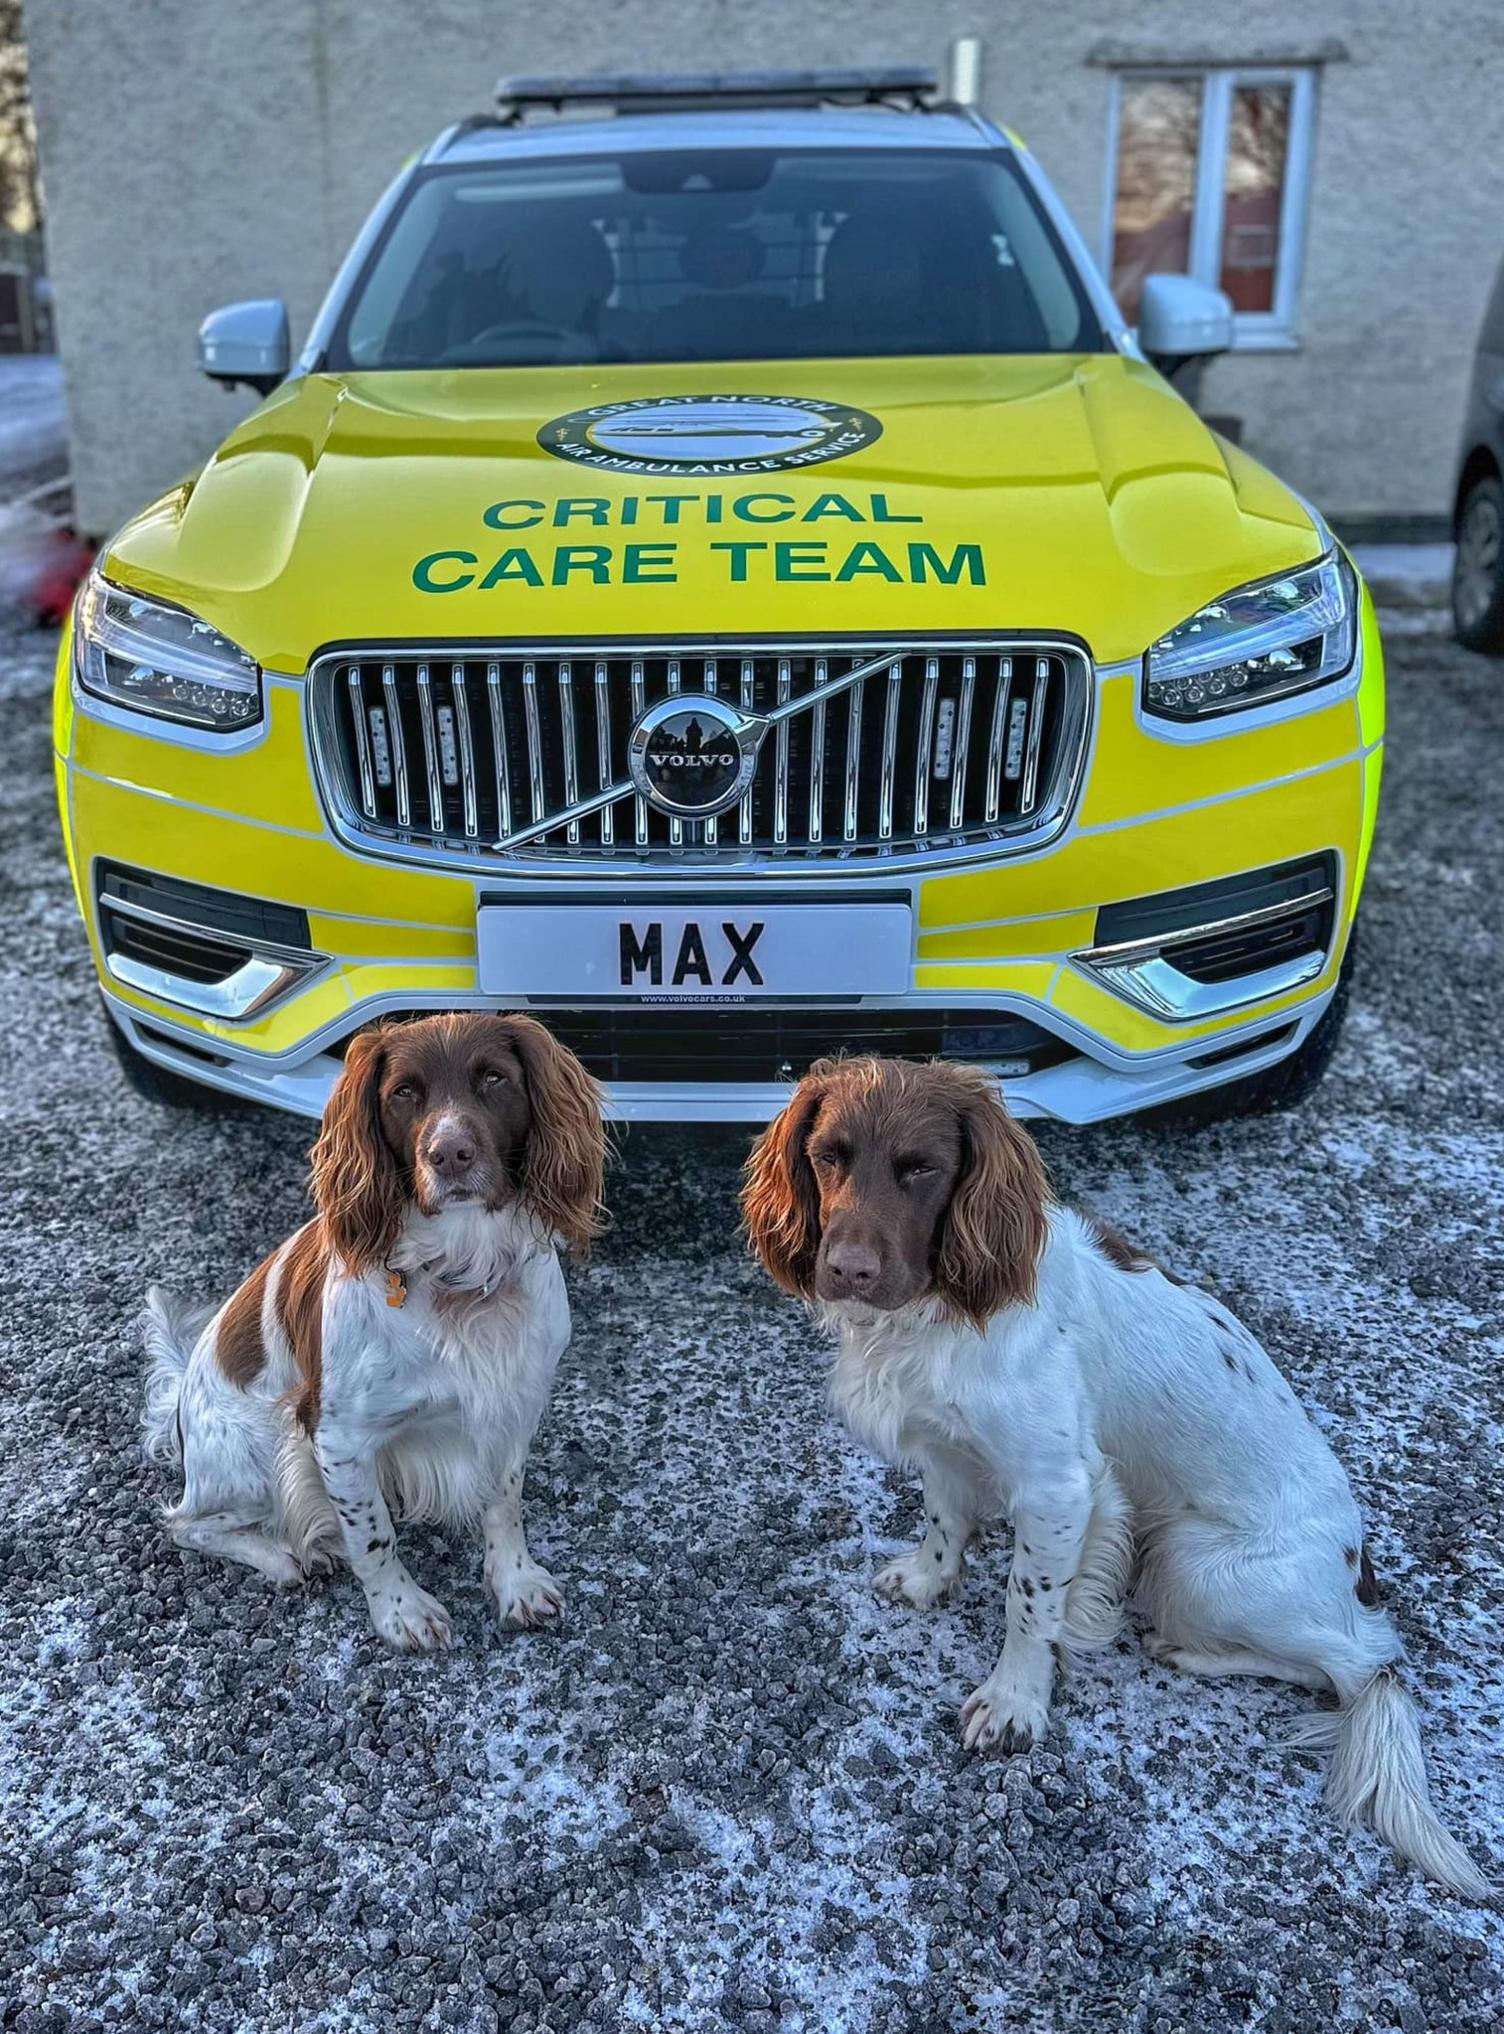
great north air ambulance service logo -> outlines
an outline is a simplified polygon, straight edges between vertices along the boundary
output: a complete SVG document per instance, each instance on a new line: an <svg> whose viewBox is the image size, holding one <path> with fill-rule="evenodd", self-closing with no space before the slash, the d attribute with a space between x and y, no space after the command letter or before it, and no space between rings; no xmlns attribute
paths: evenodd
<svg viewBox="0 0 1504 2034"><path fill-rule="evenodd" d="M670 477L757 474L824 463L864 449L881 437L882 425L874 416L850 406L812 399L735 395L650 397L593 406L553 419L538 431L538 444L557 456L595 469Z"/></svg>

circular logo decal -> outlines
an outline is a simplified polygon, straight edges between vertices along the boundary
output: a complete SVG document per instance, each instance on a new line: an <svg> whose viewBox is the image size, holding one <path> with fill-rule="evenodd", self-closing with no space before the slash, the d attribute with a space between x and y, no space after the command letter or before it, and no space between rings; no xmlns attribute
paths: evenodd
<svg viewBox="0 0 1504 2034"><path fill-rule="evenodd" d="M598 405L551 420L537 433L540 446L559 457L605 470L665 476L757 474L822 463L865 449L881 436L882 424L870 414L846 405L805 398L716 395L694 397L662 396Z"/></svg>
<svg viewBox="0 0 1504 2034"><path fill-rule="evenodd" d="M678 695L657 703L641 716L631 732L628 750L629 773L638 790L659 810L696 820L715 816L741 798L751 780L766 724L739 713L725 702L708 696Z"/></svg>

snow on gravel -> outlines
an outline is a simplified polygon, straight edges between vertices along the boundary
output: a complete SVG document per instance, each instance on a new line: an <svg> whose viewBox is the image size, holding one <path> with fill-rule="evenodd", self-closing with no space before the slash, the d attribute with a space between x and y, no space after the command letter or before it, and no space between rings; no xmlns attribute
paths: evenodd
<svg viewBox="0 0 1504 2034"><path fill-rule="evenodd" d="M301 1217L307 1126L262 1114L166 1114L124 1089L105 1045L52 816L46 721L47 641L6 643L0 693L9 784L0 812L9 924L0 962L0 1145L8 1178L0 1263L0 2027L221 2029L570 2028L865 2034L971 2029L1492 2031L1504 2016L1504 1934L1498 1915L1443 1898L1323 1815L1317 1765L1281 1739L1311 1698L1261 1682L1194 1683L1155 1668L1132 1642L1072 1672L1047 1746L1011 1762L962 1756L954 1711L1001 1641L1006 1535L992 1534L960 1606L929 1619L877 1603L870 1576L916 1525L916 1494L849 1444L824 1409L818 1338L742 1256L733 1232L739 1132L634 1132L612 1177L613 1233L572 1277L577 1333L529 1480L535 1544L570 1592L562 1636L499 1636L486 1621L475 1549L427 1529L405 1534L413 1570L453 1608L460 1645L447 1659L398 1661L382 1652L348 1578L295 1595L166 1547L155 1516L166 1487L137 1454L135 1306L150 1279L219 1293ZM1298 1114L1193 1132L1141 1125L1040 1133L1058 1182L1232 1301L1270 1343L1355 1476L1377 1565L1410 1643L1437 1790L1451 1823L1504 1869L1501 1721L1504 1114L1498 1041L1503 693L1499 668L1437 641L1397 641L1387 807L1373 863L1352 1019L1329 1081Z"/></svg>

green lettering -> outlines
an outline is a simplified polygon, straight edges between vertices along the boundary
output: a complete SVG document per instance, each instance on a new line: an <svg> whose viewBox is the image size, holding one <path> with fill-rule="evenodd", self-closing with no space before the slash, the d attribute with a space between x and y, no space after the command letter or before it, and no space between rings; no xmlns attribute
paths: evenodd
<svg viewBox="0 0 1504 2034"><path fill-rule="evenodd" d="M554 508L553 521L555 527L565 526L578 515L597 527L607 524L609 513L609 502L603 498L574 498L564 497L557 501Z"/></svg>
<svg viewBox="0 0 1504 2034"><path fill-rule="evenodd" d="M650 503L661 505L663 509L662 521L667 525L674 525L680 522L680 508L683 504L697 502L700 498L697 493L655 495L644 497Z"/></svg>
<svg viewBox="0 0 1504 2034"><path fill-rule="evenodd" d="M787 495L775 493L757 493L735 498L732 504L734 514L740 519L757 523L790 520L794 513L793 498ZM785 505L769 513L754 513L753 504L769 502Z"/></svg>
<svg viewBox="0 0 1504 2034"><path fill-rule="evenodd" d="M744 583L747 578L747 557L750 552L766 550L768 546L766 541L749 541L713 541L709 547L713 551L724 551L731 554L729 576L732 583Z"/></svg>
<svg viewBox="0 0 1504 2034"><path fill-rule="evenodd" d="M859 510L842 494L835 492L827 492L820 495L805 512L801 519L807 523L834 515L858 523L865 519Z"/></svg>
<svg viewBox="0 0 1504 2034"><path fill-rule="evenodd" d="M910 578L913 583L925 583L931 571L940 583L953 585L959 582L964 571L971 584L982 585L986 583L981 547L977 544L962 544L955 547L948 561L943 559L933 545L912 541L908 546Z"/></svg>
<svg viewBox="0 0 1504 2034"><path fill-rule="evenodd" d="M570 573L577 571L587 572L594 584L609 584L610 548L605 546L559 546L555 552L552 573L552 585L559 586L567 584Z"/></svg>
<svg viewBox="0 0 1504 2034"><path fill-rule="evenodd" d="M535 527L542 519L544 508L543 502L520 498L491 504L483 513L483 522L489 527L496 529L514 529ZM531 514L525 513L520 517L510 516L507 512L512 510L535 511Z"/></svg>
<svg viewBox="0 0 1504 2034"><path fill-rule="evenodd" d="M855 544L835 576L838 582L845 582L864 574L880 576L893 583L901 583L902 575L878 544L869 541Z"/></svg>
<svg viewBox="0 0 1504 2034"><path fill-rule="evenodd" d="M622 579L624 584L676 581L678 576L674 563L677 546L673 543L648 544L630 543L625 547Z"/></svg>
<svg viewBox="0 0 1504 2034"><path fill-rule="evenodd" d="M778 542L775 547L775 579L781 581L828 581L830 577L828 570L798 568L823 566L828 548L821 542Z"/></svg>
<svg viewBox="0 0 1504 2034"><path fill-rule="evenodd" d="M445 581L436 580L433 576L433 567L442 561L452 560L471 567L479 563L476 555L466 551L454 550L431 553L419 560L412 571L413 583L418 590L430 593L445 593L463 589L473 584L474 573L465 573L458 577Z"/></svg>
<svg viewBox="0 0 1504 2034"><path fill-rule="evenodd" d="M543 586L542 575L527 549L523 547L513 547L502 553L481 581L480 590L489 590L499 583L506 581L521 581L533 586Z"/></svg>
<svg viewBox="0 0 1504 2034"><path fill-rule="evenodd" d="M875 493L871 496L872 510L872 520L876 522L899 523L914 523L923 521L922 514L902 514L889 511L886 494L882 493Z"/></svg>

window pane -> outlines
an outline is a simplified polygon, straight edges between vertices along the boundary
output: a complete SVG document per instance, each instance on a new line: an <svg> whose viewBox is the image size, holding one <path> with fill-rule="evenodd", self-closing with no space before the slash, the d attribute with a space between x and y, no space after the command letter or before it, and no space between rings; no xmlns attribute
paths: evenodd
<svg viewBox="0 0 1504 2034"><path fill-rule="evenodd" d="M1125 78L1121 81L1114 213L1113 288L1128 322L1136 322L1142 281L1147 274L1159 272L1187 273L1189 269L1202 95L1200 79Z"/></svg>
<svg viewBox="0 0 1504 2034"><path fill-rule="evenodd" d="M1290 121L1291 87L1287 84L1237 86L1231 94L1224 199L1220 285L1238 313L1268 313L1274 311L1282 207Z"/></svg>
<svg viewBox="0 0 1504 2034"><path fill-rule="evenodd" d="M1008 157L971 149L678 149L662 153L624 146L617 155L532 157L427 169L408 191L329 345L330 370L1002 353L1096 350L1102 337L1084 293L1027 181Z"/></svg>

